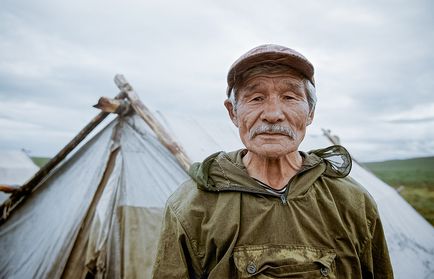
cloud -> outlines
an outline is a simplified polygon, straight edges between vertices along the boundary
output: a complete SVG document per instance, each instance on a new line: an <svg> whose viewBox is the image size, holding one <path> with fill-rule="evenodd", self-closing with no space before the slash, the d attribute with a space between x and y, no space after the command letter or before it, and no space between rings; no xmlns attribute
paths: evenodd
<svg viewBox="0 0 434 279"><path fill-rule="evenodd" d="M427 104L420 104L416 106L410 108L384 117L384 120L391 123L408 123L429 122L434 121L434 103L429 103Z"/></svg>
<svg viewBox="0 0 434 279"><path fill-rule="evenodd" d="M410 119L403 119L389 120L390 123L411 123L428 122L432 122L434 121L434 117L425 117L427 118Z"/></svg>
<svg viewBox="0 0 434 279"><path fill-rule="evenodd" d="M184 113L199 118L227 119L226 113L222 105L225 95L225 76L230 64L244 52L256 45L270 42L286 45L299 50L309 58L315 66L319 102L314 125L335 130L360 157L368 154L375 159L378 147L384 150L385 142L407 154L419 154L416 147L428 154L434 154L432 145L419 143L434 139L434 135L424 132L434 116L422 108L434 102L433 60L434 20L430 13L433 9L432 1L420 0L409 2L404 0L351 2L345 1L280 1L203 1L193 0L164 2L127 0L57 2L52 0L33 1L5 1L0 12L0 98L7 109L9 125L36 125L47 134L54 135L34 146L34 150L48 150L56 131L63 131L68 134L79 129L97 112L91 106L102 96L116 96L117 90L112 80L115 73L123 73L149 107L168 112ZM410 122L415 125L411 131L420 138L404 136L401 131L407 130ZM13 135L12 127L0 123L8 135ZM398 150L388 150L390 157L397 156ZM415 148L408 149L407 144L419 141ZM11 142L0 141L2 147L11 146ZM53 121L53 114L62 121ZM32 126L28 132L38 130ZM396 139L405 138L405 142Z"/></svg>

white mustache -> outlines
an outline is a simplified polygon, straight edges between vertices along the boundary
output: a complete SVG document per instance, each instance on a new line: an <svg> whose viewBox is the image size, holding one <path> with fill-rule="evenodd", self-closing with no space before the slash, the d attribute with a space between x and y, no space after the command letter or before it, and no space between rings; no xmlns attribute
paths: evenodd
<svg viewBox="0 0 434 279"><path fill-rule="evenodd" d="M249 135L250 139L252 139L258 135L264 133L268 133L272 134L273 133L285 135L293 139L295 138L295 132L289 127L282 126L278 124L261 124L261 125L250 131Z"/></svg>

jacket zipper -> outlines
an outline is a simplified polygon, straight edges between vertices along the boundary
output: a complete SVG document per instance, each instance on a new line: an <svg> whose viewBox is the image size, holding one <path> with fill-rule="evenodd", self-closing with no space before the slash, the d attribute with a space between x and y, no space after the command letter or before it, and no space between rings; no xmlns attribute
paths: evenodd
<svg viewBox="0 0 434 279"><path fill-rule="evenodd" d="M284 193L280 195L280 197L282 204L286 204L288 203L288 199L287 197L290 186L292 182L295 178L296 177L302 173L315 167L320 163L318 163L313 165L312 165L301 170L292 177L287 184L287 188L285 189Z"/></svg>
<svg viewBox="0 0 434 279"><path fill-rule="evenodd" d="M286 204L288 201L287 196L289 189L289 187L295 177L302 173L315 167L319 164L319 162L315 164L305 168L300 171L293 176L290 180L287 185L287 187L284 193L280 195L276 194L273 194L269 192L264 190L264 191L247 190L243 188L239 187L224 187L226 188L222 191L232 191L230 190L247 193L259 194L280 198L282 204Z"/></svg>

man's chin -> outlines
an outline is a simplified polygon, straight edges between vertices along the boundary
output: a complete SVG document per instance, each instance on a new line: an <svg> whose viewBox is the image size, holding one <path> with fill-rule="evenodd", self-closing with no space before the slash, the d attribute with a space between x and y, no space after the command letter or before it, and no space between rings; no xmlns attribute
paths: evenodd
<svg viewBox="0 0 434 279"><path fill-rule="evenodd" d="M287 155L292 152L297 151L297 148L284 148L280 146L276 147L277 146L272 146L262 145L264 146L254 148L254 147L249 149L249 147L247 147L248 150L260 156L260 157L264 157L268 158L273 159L279 158Z"/></svg>

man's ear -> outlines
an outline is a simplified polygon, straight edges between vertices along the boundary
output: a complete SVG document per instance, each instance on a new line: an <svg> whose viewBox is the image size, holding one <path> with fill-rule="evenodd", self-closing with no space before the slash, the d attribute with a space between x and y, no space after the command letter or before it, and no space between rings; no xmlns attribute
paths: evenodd
<svg viewBox="0 0 434 279"><path fill-rule="evenodd" d="M309 113L307 121L307 125L306 126L310 125L313 121L315 112L315 109L311 109L313 110Z"/></svg>
<svg viewBox="0 0 434 279"><path fill-rule="evenodd" d="M224 106L225 106L232 121L235 126L238 127L238 120L236 114L234 110L234 106L232 102L228 99L227 98L224 102Z"/></svg>

